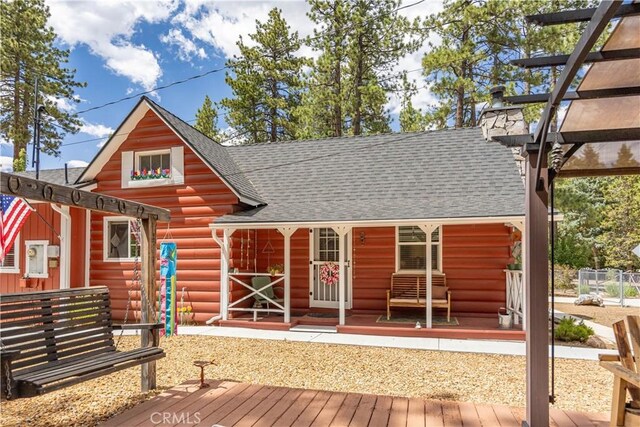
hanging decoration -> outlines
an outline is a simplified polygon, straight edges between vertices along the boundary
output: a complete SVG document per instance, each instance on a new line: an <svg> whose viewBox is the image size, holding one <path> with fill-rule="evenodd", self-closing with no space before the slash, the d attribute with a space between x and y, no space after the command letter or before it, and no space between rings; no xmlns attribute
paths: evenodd
<svg viewBox="0 0 640 427"><path fill-rule="evenodd" d="M339 280L339 267L336 263L330 262L326 262L320 266L320 281L324 284L328 286L333 286L338 284Z"/></svg>
<svg viewBox="0 0 640 427"><path fill-rule="evenodd" d="M270 265L270 257L275 251L271 243L270 238L270 231L268 228L267 233L267 241L264 248L263 247L262 253L267 254L267 265Z"/></svg>
<svg viewBox="0 0 640 427"><path fill-rule="evenodd" d="M162 242L160 246L160 311L161 309L160 321L165 324L164 335L171 336L177 334L177 309L176 290L177 286L176 279L177 249L176 243L170 242Z"/></svg>

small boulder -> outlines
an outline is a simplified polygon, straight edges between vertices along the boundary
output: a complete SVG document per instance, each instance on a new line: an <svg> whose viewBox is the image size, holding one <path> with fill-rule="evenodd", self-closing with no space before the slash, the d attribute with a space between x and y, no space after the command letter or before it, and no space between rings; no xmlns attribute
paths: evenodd
<svg viewBox="0 0 640 427"><path fill-rule="evenodd" d="M590 295L580 295L574 302L575 305L591 305L603 307L604 305L603 299L598 295L592 294L588 294Z"/></svg>
<svg viewBox="0 0 640 427"><path fill-rule="evenodd" d="M585 344L591 347L602 349L617 349L616 345L611 341L603 337L596 335L592 335L586 340Z"/></svg>

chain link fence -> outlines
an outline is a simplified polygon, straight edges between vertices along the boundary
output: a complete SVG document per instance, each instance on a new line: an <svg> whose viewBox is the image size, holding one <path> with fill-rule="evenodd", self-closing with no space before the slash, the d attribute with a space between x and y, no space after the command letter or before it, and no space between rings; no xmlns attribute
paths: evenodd
<svg viewBox="0 0 640 427"><path fill-rule="evenodd" d="M619 304L623 306L632 301L635 302L640 300L640 273L636 272L625 272L620 270L610 269L602 269L598 270L590 269L582 269L578 271L578 281L577 290L578 296L592 294L600 295L606 302Z"/></svg>

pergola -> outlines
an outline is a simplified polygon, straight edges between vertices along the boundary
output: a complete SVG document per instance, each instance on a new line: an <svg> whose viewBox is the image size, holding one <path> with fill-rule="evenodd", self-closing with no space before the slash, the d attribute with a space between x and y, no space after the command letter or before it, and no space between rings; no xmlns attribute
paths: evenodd
<svg viewBox="0 0 640 427"><path fill-rule="evenodd" d="M508 97L507 101L521 103L547 102L534 133L529 135L496 137L503 143L509 145L523 145L522 152L527 164L525 229L529 237L526 241L526 311L528 328L526 332L527 358L527 412L525 426L549 426L549 383L548 308L549 227L548 210L550 185L556 177L601 176L640 173L640 15L640 3L625 4L621 1L606 1L593 8L529 16L528 21L540 25L553 25L580 22L588 23L572 54L516 60L514 64L529 68L557 66L565 66L551 93ZM549 132L553 116L558 112L561 101L571 101L560 129L556 132ZM601 50L591 51L613 18L621 18ZM622 162L616 161L616 155L624 144L635 157L635 161ZM574 92L568 90L585 63L592 64ZM584 162L586 152L597 153L598 162ZM547 167L550 152L552 168Z"/></svg>
<svg viewBox="0 0 640 427"><path fill-rule="evenodd" d="M8 173L0 173L0 193L29 200L85 209L111 214L115 214L141 220L141 261L142 271L141 284L142 288L141 297L141 322L146 323L151 322L154 317L154 302L157 291L155 278L156 274L156 224L158 220L167 221L171 218L168 210L115 197L86 191L67 186L54 184L24 176ZM141 379L144 391L155 388L156 369L155 360L142 365ZM152 338L150 330L143 330L141 338L143 346L147 346Z"/></svg>

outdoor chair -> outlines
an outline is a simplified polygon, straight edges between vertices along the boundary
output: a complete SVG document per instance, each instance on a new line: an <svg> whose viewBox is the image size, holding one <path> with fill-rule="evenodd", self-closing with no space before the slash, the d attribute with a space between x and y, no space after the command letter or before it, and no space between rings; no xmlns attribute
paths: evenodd
<svg viewBox="0 0 640 427"><path fill-rule="evenodd" d="M282 304L285 300L282 298L278 298L275 294L274 288L284 289L282 287L274 286L265 287L271 282L271 278L266 276L252 277L252 286L256 291L265 288L259 293L255 293L253 296L256 302L261 306L266 305L268 314L271 307L270 306L271 302L266 298L268 298L277 303Z"/></svg>

